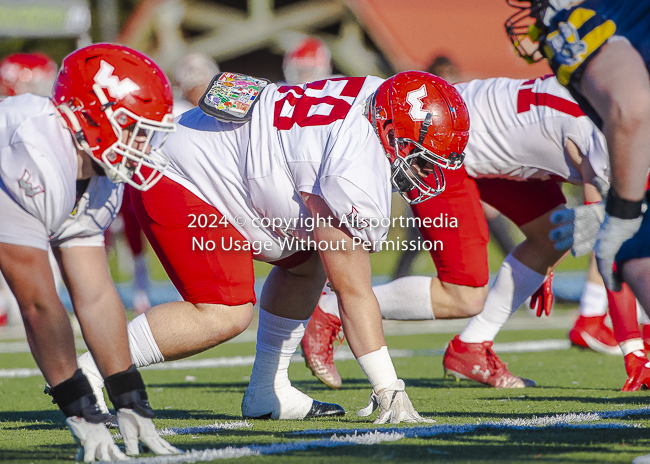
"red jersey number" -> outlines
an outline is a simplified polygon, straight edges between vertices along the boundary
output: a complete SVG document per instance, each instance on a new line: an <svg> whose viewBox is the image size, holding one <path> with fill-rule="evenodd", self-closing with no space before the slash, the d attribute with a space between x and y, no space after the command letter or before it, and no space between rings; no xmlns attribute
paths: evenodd
<svg viewBox="0 0 650 464"><path fill-rule="evenodd" d="M282 86L277 90L282 93L286 93L286 96L275 103L274 112L274 126L279 130L289 130L295 125L302 127L329 125L334 122L345 118L351 107L351 103L358 95L366 78L354 77L352 78L338 78L310 83L305 86Z"/></svg>
<svg viewBox="0 0 650 464"><path fill-rule="evenodd" d="M531 87L519 89L517 103L517 113L523 113L531 110L531 106L544 106L575 117L585 116L577 103L552 94L544 93L534 93ZM531 85L536 81L533 79L523 83L523 85ZM555 76L551 74L538 79L545 80Z"/></svg>

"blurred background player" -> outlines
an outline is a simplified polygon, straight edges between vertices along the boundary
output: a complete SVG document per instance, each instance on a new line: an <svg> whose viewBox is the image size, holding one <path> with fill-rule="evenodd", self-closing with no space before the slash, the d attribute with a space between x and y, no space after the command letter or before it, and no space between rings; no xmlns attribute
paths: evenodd
<svg viewBox="0 0 650 464"><path fill-rule="evenodd" d="M29 93L40 96L49 96L52 91L52 87L56 78L58 70L55 62L43 53L18 53L10 55L0 61L0 98L19 95ZM0 273L0 327L20 324L20 314L17 302ZM59 271L52 255L49 255L58 290L61 283Z"/></svg>
<svg viewBox="0 0 650 464"><path fill-rule="evenodd" d="M26 93L42 96L47 96L51 94L52 88L57 75L58 69L56 63L46 55L42 53L34 52L36 53L18 53L10 55L0 61L0 96L4 97L20 95Z"/></svg>
<svg viewBox="0 0 650 464"><path fill-rule="evenodd" d="M316 37L307 37L299 41L299 42L285 53L282 66L286 84L291 85L296 85L326 79L332 76L331 52L325 43Z"/></svg>
<svg viewBox="0 0 650 464"><path fill-rule="evenodd" d="M202 53L195 52L185 55L177 61L174 67L172 75L180 93L175 100L174 107L174 115L175 117L197 106L201 97L205 91L212 78L220 71L219 67L211 57Z"/></svg>

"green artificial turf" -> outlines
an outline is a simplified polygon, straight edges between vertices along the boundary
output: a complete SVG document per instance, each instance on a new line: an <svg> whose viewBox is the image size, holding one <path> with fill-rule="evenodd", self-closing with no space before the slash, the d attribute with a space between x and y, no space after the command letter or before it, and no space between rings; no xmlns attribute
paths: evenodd
<svg viewBox="0 0 650 464"><path fill-rule="evenodd" d="M619 391L626 377L622 358L572 348L568 350L509 354L500 356L514 374L536 380L539 387L519 390L498 390L467 381L458 382L442 377L441 355L393 359L398 375L405 380L410 398L421 415L436 419L436 424L472 425L506 419L528 419L569 413L634 409L650 406L650 397L645 393L623 393ZM226 460L236 462L332 462L332 458L345 463L394 461L415 462L468 462L509 463L530 462L577 463L611 462L630 463L635 456L650 453L650 414L638 413L616 419L596 421L592 424L622 423L640 426L623 429L588 429L576 427L561 429L491 430L485 429L463 433L450 432L424 438L406 438L390 443L305 449L291 452ZM355 416L354 412L366 405L371 388L354 360L336 363L344 382L341 390L333 391L320 384L300 362L290 366L290 376L295 386L318 400L340 403L348 413L344 418L301 421L249 421L253 426L248 429L170 436L169 442L185 450L279 444L328 438L334 433L329 430L320 435L296 436L295 431L313 429L366 429L375 427L369 419ZM199 426L241 420L240 404L252 367L158 371L143 370L151 402L157 414L155 421L158 428ZM0 462L22 463L71 461L76 448L59 412L43 392L43 377L0 379ZM389 349L431 350L443 348L453 334L425 334L387 337ZM565 338L565 330L501 331L496 342ZM227 343L194 358L246 356L254 354L254 343ZM34 362L27 353L0 355L0 368L34 367ZM392 429L412 426L385 425L376 429Z"/></svg>

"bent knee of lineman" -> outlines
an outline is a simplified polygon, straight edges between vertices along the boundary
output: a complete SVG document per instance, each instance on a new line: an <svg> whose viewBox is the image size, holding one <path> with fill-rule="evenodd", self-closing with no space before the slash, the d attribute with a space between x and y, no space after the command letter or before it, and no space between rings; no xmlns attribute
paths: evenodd
<svg viewBox="0 0 650 464"><path fill-rule="evenodd" d="M219 304L196 304L195 306L201 315L201 322L209 334L212 333L219 339L218 343L222 342L224 334L228 340L240 334L247 329L252 321L254 313L252 303L247 303L242 305L230 306Z"/></svg>
<svg viewBox="0 0 650 464"><path fill-rule="evenodd" d="M481 287L475 287L463 285L452 284L442 281L441 282L442 287L449 296L452 303L451 307L447 308L448 311L447 318L467 318L472 317L480 313L484 306L488 294L489 288L488 284Z"/></svg>

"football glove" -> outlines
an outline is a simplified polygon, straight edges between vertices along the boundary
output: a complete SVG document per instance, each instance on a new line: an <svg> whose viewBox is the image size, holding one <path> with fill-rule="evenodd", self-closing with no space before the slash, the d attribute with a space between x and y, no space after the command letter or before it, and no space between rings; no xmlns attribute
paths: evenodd
<svg viewBox="0 0 650 464"><path fill-rule="evenodd" d="M555 248L561 251L570 249L573 256L578 257L591 252L596 242L596 235L605 217L605 203L610 186L603 180L597 177L592 182L603 199L601 202L577 206L572 208L555 211L551 216L551 222L560 226L551 231L549 236L555 243Z"/></svg>
<svg viewBox="0 0 650 464"><path fill-rule="evenodd" d="M99 461L109 461L126 460L127 456L119 450L105 424L101 423L92 423L81 417L71 416L66 419L66 423L79 447L78 453L76 457L77 461L93 462L96 458Z"/></svg>
<svg viewBox="0 0 650 464"><path fill-rule="evenodd" d="M533 310L537 308L536 316L540 317L544 314L548 316L550 315L553 304L554 297L552 291L553 271L551 271L542 284L531 296L530 307Z"/></svg>
<svg viewBox="0 0 650 464"><path fill-rule="evenodd" d="M604 220L597 235L597 239L594 250L596 256L597 266L607 288L613 291L620 291L622 287L622 283L619 276L614 271L614 265L615 257L624 242L634 236L642 224L643 215L633 219L622 219L605 214Z"/></svg>
<svg viewBox="0 0 650 464"><path fill-rule="evenodd" d="M117 411L117 418L118 426L124 442L127 454L131 456L138 455L140 451L139 446L139 441L145 445L154 453L159 455L180 454L182 451L172 446L165 440L159 436L151 419L142 416L132 409L122 408Z"/></svg>
<svg viewBox="0 0 650 464"><path fill-rule="evenodd" d="M392 424L399 424L400 422L415 423L434 423L434 420L422 417L414 408L405 390L404 380L398 379L385 389L378 394L373 391L369 398L368 406L358 411L357 415L363 418L372 414L379 407L379 413L378 417L373 424L383 424L388 422Z"/></svg>
<svg viewBox="0 0 650 464"><path fill-rule="evenodd" d="M596 236L605 216L605 206L603 202L586 205L582 205L572 208L555 211L551 216L551 222L560 226L550 231L549 238L554 241L555 249L562 251L570 248L573 256L578 257L587 254L593 249L596 242Z"/></svg>

